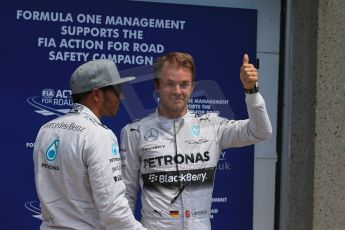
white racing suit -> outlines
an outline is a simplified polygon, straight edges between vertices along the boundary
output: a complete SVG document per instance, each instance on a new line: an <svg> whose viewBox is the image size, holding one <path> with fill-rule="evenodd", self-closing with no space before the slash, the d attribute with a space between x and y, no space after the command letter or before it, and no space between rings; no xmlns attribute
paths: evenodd
<svg viewBox="0 0 345 230"><path fill-rule="evenodd" d="M121 146L120 151L124 163L123 176L127 187L126 194L131 208L134 212L139 184L142 190L141 203L142 224L148 229L171 230L211 230L210 216L213 186L217 163L222 150L231 147L239 147L256 143L268 138L272 132L271 124L265 107L265 103L260 93L246 95L246 101L249 119L236 121L223 118L214 113L207 114L199 116L189 111L182 117L178 119L166 119L160 116L157 111L142 119L129 124L122 129L121 136Z"/></svg>
<svg viewBox="0 0 345 230"><path fill-rule="evenodd" d="M74 104L70 112L66 115L57 118L43 125L38 134L34 147L34 162L36 189L40 200L43 221L40 229L69 229L92 230L108 229L123 230L140 230L145 229L135 219L125 197L125 185L122 180L121 169L121 162L117 139L113 132L102 124L99 120L88 108L78 104Z"/></svg>

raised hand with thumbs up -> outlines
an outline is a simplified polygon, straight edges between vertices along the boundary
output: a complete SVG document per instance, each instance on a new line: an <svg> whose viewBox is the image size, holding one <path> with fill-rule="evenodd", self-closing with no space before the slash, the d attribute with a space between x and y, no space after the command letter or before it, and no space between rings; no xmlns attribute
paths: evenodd
<svg viewBox="0 0 345 230"><path fill-rule="evenodd" d="M249 56L246 54L244 54L243 59L243 63L240 70L240 78L243 85L244 89L248 90L252 90L255 88L257 80L258 80L258 74L257 70L254 66L254 65L249 63Z"/></svg>

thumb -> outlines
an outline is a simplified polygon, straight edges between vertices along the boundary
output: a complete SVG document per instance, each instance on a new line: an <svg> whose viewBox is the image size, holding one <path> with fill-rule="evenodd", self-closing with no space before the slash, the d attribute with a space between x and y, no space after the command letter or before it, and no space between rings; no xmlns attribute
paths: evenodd
<svg viewBox="0 0 345 230"><path fill-rule="evenodd" d="M243 57L243 64L248 64L249 62L249 56L246 54L244 54Z"/></svg>

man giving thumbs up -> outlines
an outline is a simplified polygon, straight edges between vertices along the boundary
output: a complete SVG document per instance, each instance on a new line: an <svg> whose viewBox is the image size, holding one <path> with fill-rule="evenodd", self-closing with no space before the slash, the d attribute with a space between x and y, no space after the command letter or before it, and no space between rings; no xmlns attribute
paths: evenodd
<svg viewBox="0 0 345 230"><path fill-rule="evenodd" d="M123 159L123 177L127 188L126 197L133 212L134 212L138 189L141 188L142 214L142 224L148 229L171 230L211 230L210 217L214 179L218 160L222 151L227 148L250 145L266 139L271 135L272 129L263 98L255 86L258 78L256 68L249 61L248 54L244 55L240 74L240 78L246 93L246 102L249 118L245 120L231 120L221 117L216 113L210 113L199 115L189 110L187 104L195 84L195 66L193 58L190 54L181 52L172 52L158 58L155 63L155 76L154 85L159 98L159 103L155 112L124 127L121 133L121 155Z"/></svg>

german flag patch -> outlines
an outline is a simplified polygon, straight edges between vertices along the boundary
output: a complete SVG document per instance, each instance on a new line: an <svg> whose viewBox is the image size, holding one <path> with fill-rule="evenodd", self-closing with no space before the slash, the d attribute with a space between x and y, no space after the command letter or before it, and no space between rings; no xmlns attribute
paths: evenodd
<svg viewBox="0 0 345 230"><path fill-rule="evenodd" d="M170 213L169 213L171 217L176 218L180 217L179 216L179 211L170 211Z"/></svg>

